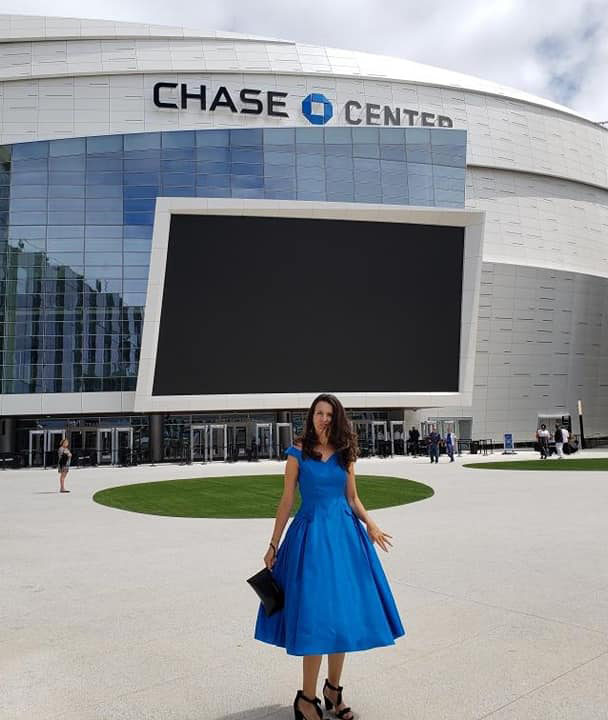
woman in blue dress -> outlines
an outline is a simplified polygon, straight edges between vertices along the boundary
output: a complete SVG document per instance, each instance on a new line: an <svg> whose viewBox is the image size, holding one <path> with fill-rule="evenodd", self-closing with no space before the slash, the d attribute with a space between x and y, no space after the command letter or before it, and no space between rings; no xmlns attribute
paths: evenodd
<svg viewBox="0 0 608 720"><path fill-rule="evenodd" d="M374 542L387 553L391 536L384 532L373 522L357 495L354 466L357 456L357 439L340 401L332 394L320 394L313 402L308 412L304 432L288 450L283 493L277 512L273 533L264 561L284 591L285 607L268 618L260 604L255 630L256 639L285 648L288 654L303 656L303 689L298 691L293 705L295 720L316 720L322 717L321 700L316 696L318 676L323 655L328 654L328 674L322 692L327 710L332 710L339 720L352 720L353 714L343 701L340 681L346 653L394 644L395 639L405 634L396 605L375 549ZM293 506L296 485L300 486L301 506L290 525L279 548L279 542Z"/></svg>

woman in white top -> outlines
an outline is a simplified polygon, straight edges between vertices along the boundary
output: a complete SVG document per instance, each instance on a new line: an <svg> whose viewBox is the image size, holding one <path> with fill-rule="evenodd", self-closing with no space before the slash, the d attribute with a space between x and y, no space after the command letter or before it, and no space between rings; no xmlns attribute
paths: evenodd
<svg viewBox="0 0 608 720"><path fill-rule="evenodd" d="M549 452L549 442L550 434L545 424L541 424L540 428L536 431L536 436L538 444L538 448L540 453L540 459L547 459Z"/></svg>
<svg viewBox="0 0 608 720"><path fill-rule="evenodd" d="M65 489L65 479L68 473L72 455L69 449L69 444L67 438L62 440L58 449L58 468L60 483L60 493L69 493L70 491Z"/></svg>

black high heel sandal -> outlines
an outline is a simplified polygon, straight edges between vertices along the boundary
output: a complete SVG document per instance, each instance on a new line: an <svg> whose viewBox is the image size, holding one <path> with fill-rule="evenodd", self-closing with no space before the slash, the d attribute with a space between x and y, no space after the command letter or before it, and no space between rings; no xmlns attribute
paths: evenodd
<svg viewBox="0 0 608 720"><path fill-rule="evenodd" d="M325 689L328 688L333 691L337 692L336 707L342 704L342 696L343 686L334 687L326 678L323 690L323 694L326 710L329 711L333 709L334 703L329 699L325 693ZM339 711L335 710L333 711L336 718L343 720L353 720L354 714L350 707L346 707ZM346 718L344 717L350 713L350 717Z"/></svg>
<svg viewBox="0 0 608 720"><path fill-rule="evenodd" d="M324 718L323 717L323 713L321 707L321 700L317 697L314 698L314 700L309 698L299 689L293 704L295 720L306 720L301 710L298 709L297 704L299 699L302 699L310 704L314 705L317 714L320 719Z"/></svg>

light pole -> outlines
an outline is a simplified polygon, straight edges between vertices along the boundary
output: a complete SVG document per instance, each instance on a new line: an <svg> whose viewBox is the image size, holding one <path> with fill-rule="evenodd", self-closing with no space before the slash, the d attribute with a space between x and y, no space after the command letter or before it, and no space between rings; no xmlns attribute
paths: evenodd
<svg viewBox="0 0 608 720"><path fill-rule="evenodd" d="M583 420L583 414L582 401L578 399L578 409L579 421L580 431L581 445L581 449L585 449L586 445L584 433Z"/></svg>

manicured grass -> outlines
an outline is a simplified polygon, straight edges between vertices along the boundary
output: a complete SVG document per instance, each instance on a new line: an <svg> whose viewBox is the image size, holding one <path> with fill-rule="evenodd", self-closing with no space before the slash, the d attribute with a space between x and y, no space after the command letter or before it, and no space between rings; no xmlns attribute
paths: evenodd
<svg viewBox="0 0 608 720"><path fill-rule="evenodd" d="M608 470L608 458L570 458L566 457L561 460L552 457L547 460L503 461L496 462L464 464L464 467L479 469L519 470L560 471L603 471Z"/></svg>
<svg viewBox="0 0 608 720"><path fill-rule="evenodd" d="M270 518L275 516L283 488L283 475L257 475L245 476L185 479L137 484L105 489L92 496L94 501L113 508L154 515L182 517L233 518ZM357 477L357 489L364 506L369 510L410 503L430 497L434 491L429 486L402 478L363 475ZM293 512L297 511L300 505L298 493Z"/></svg>

